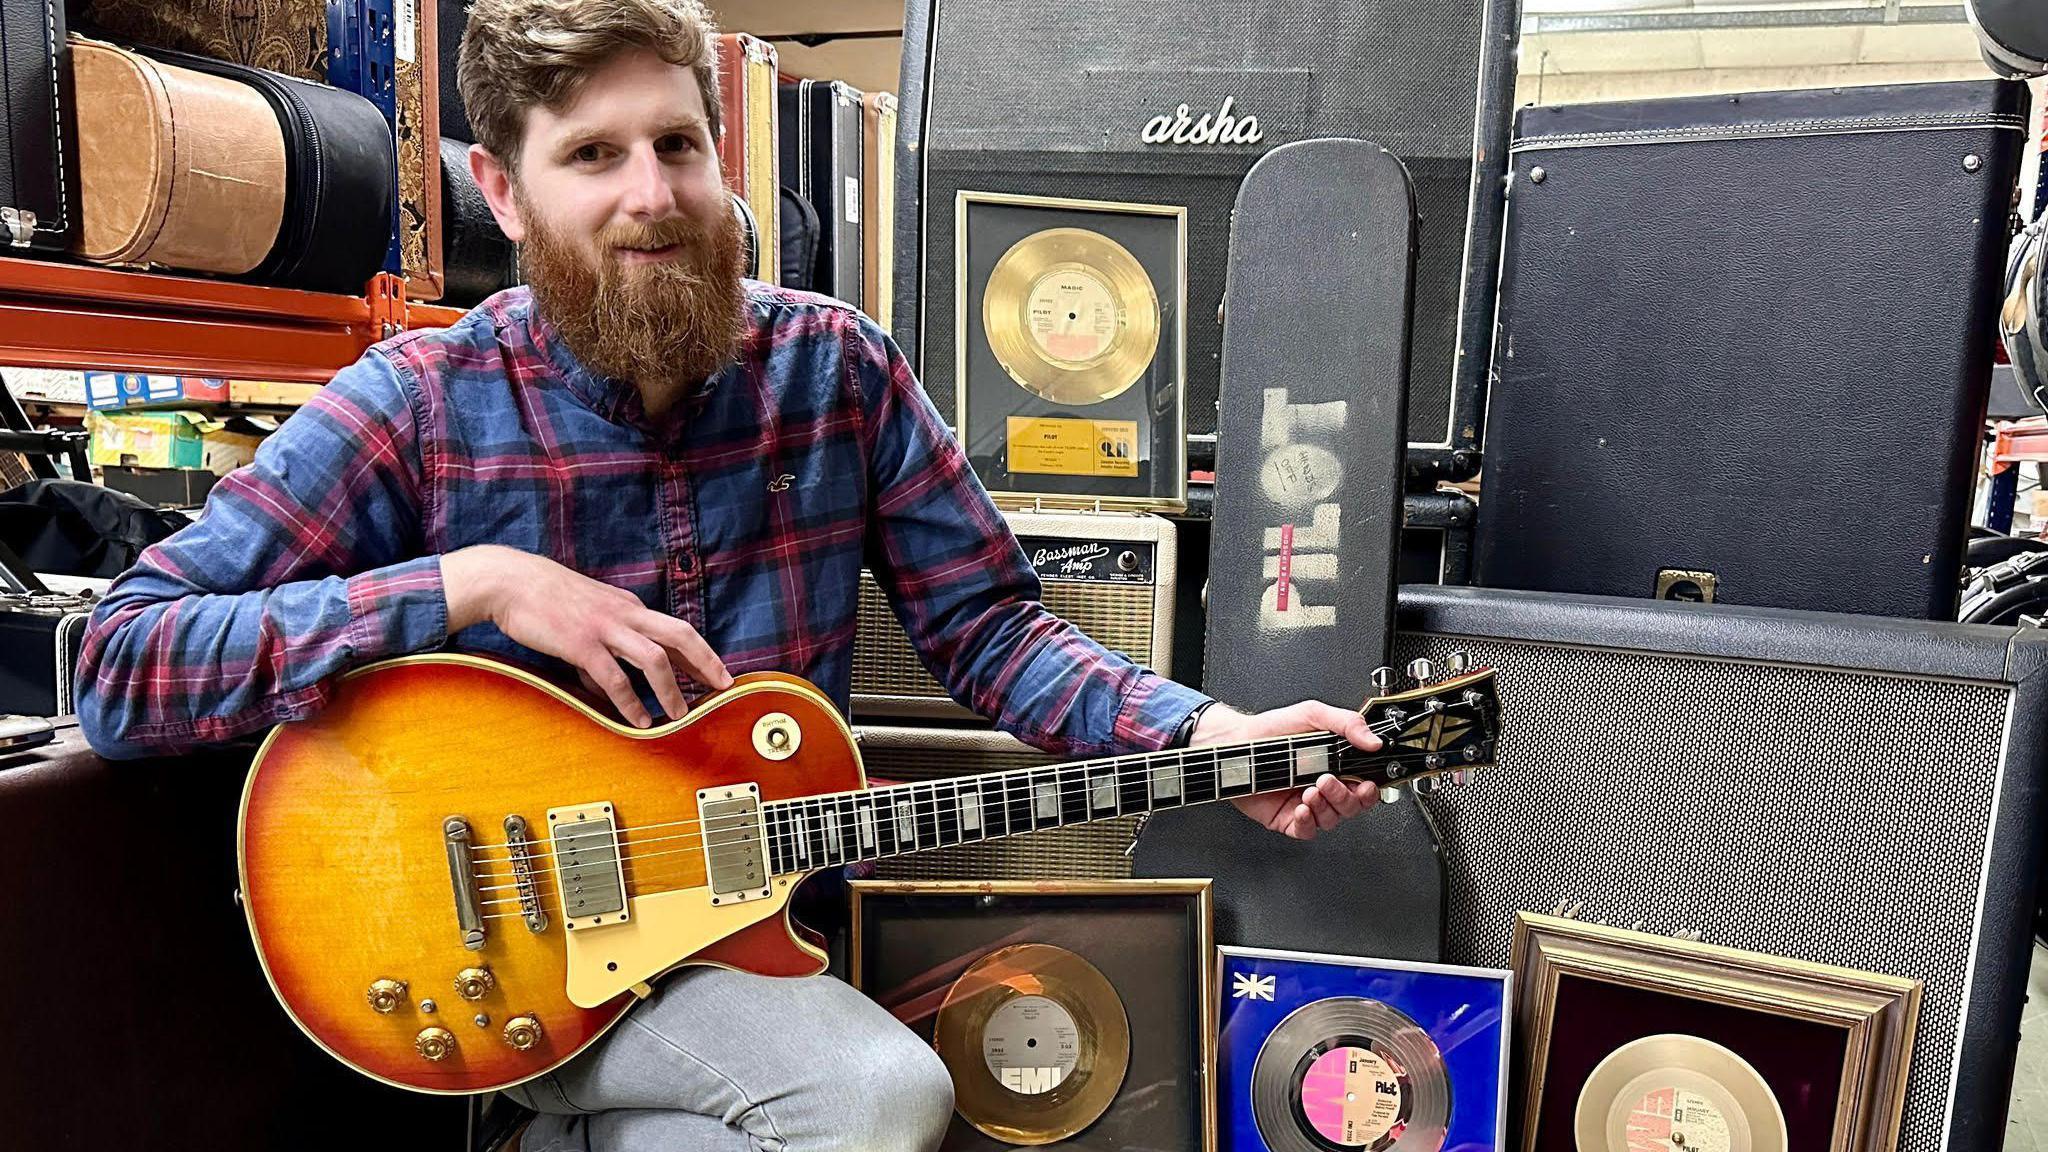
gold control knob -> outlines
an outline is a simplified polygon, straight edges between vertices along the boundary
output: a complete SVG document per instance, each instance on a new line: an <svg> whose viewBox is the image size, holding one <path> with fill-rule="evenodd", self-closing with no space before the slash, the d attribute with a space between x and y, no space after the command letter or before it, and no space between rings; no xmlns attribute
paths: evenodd
<svg viewBox="0 0 2048 1152"><path fill-rule="evenodd" d="M374 981L369 987L366 995L372 1009L381 1014L393 1013L406 999L408 987L404 981L385 978Z"/></svg>
<svg viewBox="0 0 2048 1152"><path fill-rule="evenodd" d="M465 1000L474 1001L480 1000L495 987L495 978L489 969L484 967L472 967L463 969L456 975L455 986L460 996Z"/></svg>
<svg viewBox="0 0 2048 1152"><path fill-rule="evenodd" d="M532 1049L538 1045L543 1034L542 1026L536 1018L529 1015L519 1015L508 1020L503 1031L503 1037L506 1043L515 1050L524 1052Z"/></svg>
<svg viewBox="0 0 2048 1152"><path fill-rule="evenodd" d="M421 1057L431 1062L442 1062L455 1051L457 1044L455 1036L449 1030L439 1027L429 1027L418 1033L415 1042L415 1049Z"/></svg>

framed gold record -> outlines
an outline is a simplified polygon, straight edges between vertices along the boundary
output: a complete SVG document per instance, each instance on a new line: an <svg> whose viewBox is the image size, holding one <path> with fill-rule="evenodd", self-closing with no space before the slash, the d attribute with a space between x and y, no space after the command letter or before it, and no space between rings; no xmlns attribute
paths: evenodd
<svg viewBox="0 0 2048 1152"><path fill-rule="evenodd" d="M1201 1152L1214 1149L1210 881L1145 879L1101 881L858 881L853 884L849 981L933 1045L954 1079L955 1113L941 1152L994 1152L1013 1147L1090 1149L1165 1147Z"/></svg>
<svg viewBox="0 0 2048 1152"><path fill-rule="evenodd" d="M1186 211L1184 207L963 191L956 197L956 432L983 484L1000 503L1099 506L1171 512L1185 507L1185 371Z"/></svg>
<svg viewBox="0 0 2048 1152"><path fill-rule="evenodd" d="M1891 1152L1897 1142L1921 992L1918 981L1527 913L1517 918L1518 1027L1524 1051L1522 1152Z"/></svg>

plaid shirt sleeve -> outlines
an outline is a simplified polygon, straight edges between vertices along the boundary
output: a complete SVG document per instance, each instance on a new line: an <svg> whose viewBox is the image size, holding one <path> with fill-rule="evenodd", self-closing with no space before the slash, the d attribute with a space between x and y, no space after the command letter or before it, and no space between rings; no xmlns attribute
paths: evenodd
<svg viewBox="0 0 2048 1152"><path fill-rule="evenodd" d="M327 701L335 674L374 660L437 646L446 638L446 609L438 556L421 556L421 448L412 395L391 362L374 350L349 367L262 444L253 463L217 483L198 522L146 550L95 609L83 641L76 696L81 729L94 749L108 757L140 756L224 741L311 714Z"/></svg>
<svg viewBox="0 0 2048 1152"><path fill-rule="evenodd" d="M1037 575L891 338L864 318L849 334L848 359L860 387L868 454L871 514L866 549L870 564L925 665L954 698L1034 747L1065 758L1161 749L1206 697L1109 651L1043 605Z"/></svg>

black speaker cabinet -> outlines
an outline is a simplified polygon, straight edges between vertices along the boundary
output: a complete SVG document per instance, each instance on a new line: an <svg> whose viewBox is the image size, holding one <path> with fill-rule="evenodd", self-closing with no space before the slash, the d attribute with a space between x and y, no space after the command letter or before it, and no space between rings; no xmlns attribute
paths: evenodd
<svg viewBox="0 0 2048 1152"><path fill-rule="evenodd" d="M1462 651L1497 670L1504 722L1497 767L1426 800L1440 829L1451 882L1446 961L1507 967L1515 912L1576 911L1583 918L1658 932L1697 931L1707 942L1920 979L1925 985L1897 1152L1988 1152L2001 1146L2028 969L2048 688L2048 633L1854 616L1567 595L1413 586L1401 589L1397 660Z"/></svg>
<svg viewBox="0 0 2048 1152"><path fill-rule="evenodd" d="M1503 207L1502 184L1520 0L1314 0L1278 5L1249 0L1112 0L1066 10L1021 32L1013 6L996 0L910 0L906 10L900 96L894 332L942 413L951 414L955 394L955 201L961 191L989 191L1184 206L1188 213L1186 408L1189 433L1211 432L1216 423L1229 214L1242 177L1261 155L1282 144L1315 137L1357 137L1382 145L1404 160L1414 181L1421 227L1408 407L1410 472L1461 475L1476 470Z"/></svg>
<svg viewBox="0 0 2048 1152"><path fill-rule="evenodd" d="M2015 183L2027 131L2025 86L1986 80L1527 108L1518 115L1484 486L1476 535L1476 583L1499 588L1677 599L1952 620L1986 407Z"/></svg>

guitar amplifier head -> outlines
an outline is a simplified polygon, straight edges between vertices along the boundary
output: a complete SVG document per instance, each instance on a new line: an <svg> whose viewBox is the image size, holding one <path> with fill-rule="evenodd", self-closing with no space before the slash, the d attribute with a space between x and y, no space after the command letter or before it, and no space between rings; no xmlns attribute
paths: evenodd
<svg viewBox="0 0 2048 1152"><path fill-rule="evenodd" d="M1516 912L1558 913L1661 933L1694 930L1708 943L1913 978L1925 984L1896 1152L1997 1148L2002 1140L2030 954L2048 685L2048 635L2037 630L1976 627L1847 615L1580 596L1408 586L1401 589L1396 663L1458 651L1497 671L1504 720L1497 767L1425 801L1440 828L1448 875L1447 962L1508 967Z"/></svg>
<svg viewBox="0 0 2048 1152"><path fill-rule="evenodd" d="M1005 515L1040 577L1045 605L1105 646L1165 676L1171 676L1177 531L1171 521L1147 514L1008 511ZM920 661L875 579L863 571L852 672L852 708L855 718L900 717L980 720L971 711L953 701Z"/></svg>
<svg viewBox="0 0 2048 1152"><path fill-rule="evenodd" d="M893 880L971 879L1121 879L1132 875L1127 849L1137 834L1138 815L893 857L877 863L877 878ZM863 725L854 729L870 781L906 782L1051 764L1054 759L1002 732L942 727L925 728Z"/></svg>

